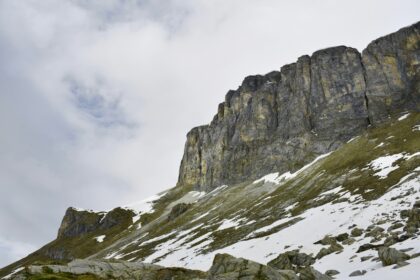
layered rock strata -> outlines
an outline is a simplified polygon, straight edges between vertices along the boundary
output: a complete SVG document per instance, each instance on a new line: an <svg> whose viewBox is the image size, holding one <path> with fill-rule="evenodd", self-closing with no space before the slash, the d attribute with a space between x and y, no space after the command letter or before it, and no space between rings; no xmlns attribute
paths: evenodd
<svg viewBox="0 0 420 280"><path fill-rule="evenodd" d="M239 88L228 92L224 102L220 104L216 115L210 124L194 128L188 134L178 180L178 185L192 185L199 189L207 191L224 184L233 184L260 177L271 172L283 172L296 170L317 156L332 151L353 137L361 133L370 125L376 125L393 114L403 111L420 111L420 22L387 36L374 40L361 54L354 48L342 46L317 51L311 56L301 56L296 62L282 67L280 71L274 71L265 75L247 76Z"/></svg>

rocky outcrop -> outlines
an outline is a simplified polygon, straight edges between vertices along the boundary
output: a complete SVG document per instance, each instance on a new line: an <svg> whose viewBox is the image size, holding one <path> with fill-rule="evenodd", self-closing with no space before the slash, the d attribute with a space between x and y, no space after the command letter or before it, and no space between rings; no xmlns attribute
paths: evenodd
<svg viewBox="0 0 420 280"><path fill-rule="evenodd" d="M283 269L298 271L300 267L301 268L310 266L315 263L315 259L311 256L304 253L301 253L297 251L289 251L281 254L276 258L267 263L267 265L276 269L285 270Z"/></svg>
<svg viewBox="0 0 420 280"><path fill-rule="evenodd" d="M275 71L267 74L246 77L239 89L228 91L224 102L219 105L218 112L210 124L194 128L188 134L180 170L178 184L191 185L206 191L224 184L232 184L254 179L272 172L294 171L318 155L330 152L367 128L368 124L377 124L390 114L406 110L420 110L420 33L420 22L390 35L375 40L360 54L356 49L342 46L317 51L311 56L302 56L296 62L282 67L280 71Z"/></svg>
<svg viewBox="0 0 420 280"><path fill-rule="evenodd" d="M209 274L208 279L211 280L227 280L246 279L250 279L285 280L299 280L298 276L291 270L277 270L273 268L251 261L241 258L236 258L230 255L226 254L217 254L214 259L211 267L208 273Z"/></svg>
<svg viewBox="0 0 420 280"><path fill-rule="evenodd" d="M79 236L93 232L99 230L106 230L123 223L130 221L135 214L130 210L120 208L116 208L111 211L106 213L102 212L96 212L85 210L81 210L71 207L66 210L66 212L59 229L57 238L70 237L74 237Z"/></svg>
<svg viewBox="0 0 420 280"><path fill-rule="evenodd" d="M375 123L384 119L393 112L403 110L419 110L420 102L420 70L419 66L420 58L420 23L417 23L412 26L402 29L397 32L373 41L362 53L362 62L365 68L366 90L366 95L368 102L370 120Z"/></svg>
<svg viewBox="0 0 420 280"><path fill-rule="evenodd" d="M201 271L184 269L185 268L169 268L151 264L137 262L115 261L111 262L96 260L75 260L66 265L31 266L28 267L28 273L38 278L35 279L63 279L54 277L54 274L65 273L68 275L91 275L91 277L85 279L131 279L154 280L190 279L202 280L206 279L206 273ZM101 278L93 278L92 275L96 276ZM39 277L40 275L45 276L45 278ZM46 277L45 274L51 274ZM75 280L80 278L74 277Z"/></svg>

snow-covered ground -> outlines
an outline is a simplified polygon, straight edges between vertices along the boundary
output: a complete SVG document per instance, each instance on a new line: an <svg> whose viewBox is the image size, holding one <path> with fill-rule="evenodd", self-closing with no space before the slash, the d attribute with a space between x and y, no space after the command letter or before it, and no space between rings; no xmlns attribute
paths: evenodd
<svg viewBox="0 0 420 280"><path fill-rule="evenodd" d="M208 254L200 254L200 251L212 242L210 234L188 242L192 236L184 232L179 233L180 239L172 239L160 244L157 251L144 261L151 261L156 258L163 257L157 264L168 266L183 266L194 269L207 270L211 265L214 255L218 253L228 253L238 257L242 257L262 263L266 263L276 257L280 252L297 249L305 253L315 255L324 246L313 244L327 235L336 235L350 231L349 227L355 225L359 228L364 229L384 218L384 212L389 219L380 225L386 230L395 220L399 220L399 214L401 210L411 208L417 196L413 195L394 199L399 195L410 190L420 194L420 177L406 176L401 182L380 198L372 201L364 201L358 196L352 196L340 187L321 194L340 193L341 197L346 197L350 201L338 203L328 203L318 207L310 209L296 217L302 220L280 231L264 237L240 241L232 245ZM390 267L382 267L382 263L369 260L362 262L361 257L371 255L377 258L377 251L369 250L356 254L357 249L363 244L368 243L370 239L360 237L351 245L345 246L342 253L328 255L317 261L314 267L323 273L330 268L341 272L336 279L346 279L350 273L356 270L364 270L368 272L360 279L384 279ZM409 239L394 246L398 248L413 248L410 253L420 253L420 239L413 240ZM293 217L288 217L277 221L267 227L258 229L255 233L262 232L290 221ZM419 263L419 259L409 260L413 265L398 269L398 275L415 271L414 266ZM225 228L225 224L230 227L239 225L234 220L225 220L219 229ZM206 242L191 246L201 240Z"/></svg>

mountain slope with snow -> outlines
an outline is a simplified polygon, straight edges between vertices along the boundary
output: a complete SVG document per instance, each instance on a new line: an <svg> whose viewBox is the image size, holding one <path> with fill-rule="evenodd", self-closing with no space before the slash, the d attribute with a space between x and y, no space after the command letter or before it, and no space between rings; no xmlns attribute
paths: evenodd
<svg viewBox="0 0 420 280"><path fill-rule="evenodd" d="M297 63L284 66L280 72L247 77L237 91L230 91L211 124L193 129L188 135L178 185L149 199L109 211L97 212L70 207L66 212L55 240L23 259L0 270L1 279L241 279L246 276L250 279L346 279L357 276L361 279L415 279L420 270L420 67L420 22L397 32L375 40L360 54L357 50L341 46L318 51L311 56L300 57Z"/></svg>

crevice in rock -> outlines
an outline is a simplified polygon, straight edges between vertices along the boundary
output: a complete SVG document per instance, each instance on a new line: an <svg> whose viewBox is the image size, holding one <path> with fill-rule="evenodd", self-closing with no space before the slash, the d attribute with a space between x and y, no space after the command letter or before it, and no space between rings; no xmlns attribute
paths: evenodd
<svg viewBox="0 0 420 280"><path fill-rule="evenodd" d="M367 75L364 63L363 62L361 54L360 55L360 61L362 68L363 77L365 85L365 89L363 93L364 98L365 100L365 104L367 112L367 124L370 125L372 124L372 120L370 119L369 104L369 100L367 94L367 85L368 87Z"/></svg>

